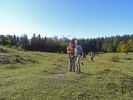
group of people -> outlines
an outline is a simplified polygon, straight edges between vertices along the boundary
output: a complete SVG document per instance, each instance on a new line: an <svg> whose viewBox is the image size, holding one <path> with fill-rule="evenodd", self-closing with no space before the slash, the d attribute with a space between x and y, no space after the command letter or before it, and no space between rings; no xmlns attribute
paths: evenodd
<svg viewBox="0 0 133 100"><path fill-rule="evenodd" d="M80 73L81 71L80 66L81 68L80 60L82 56L83 58L83 51L82 47L78 44L78 40L76 39L72 39L69 44L67 48L67 52L69 59L69 63L68 70L71 72L75 72Z"/></svg>

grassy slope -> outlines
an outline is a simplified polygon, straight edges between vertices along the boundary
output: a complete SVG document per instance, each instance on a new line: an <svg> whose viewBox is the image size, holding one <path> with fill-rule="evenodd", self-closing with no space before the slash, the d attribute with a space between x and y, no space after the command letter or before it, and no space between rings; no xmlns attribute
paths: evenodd
<svg viewBox="0 0 133 100"><path fill-rule="evenodd" d="M67 72L67 59L66 55L60 54L45 53L33 52L21 52L15 51L15 55L16 53L18 54L23 57L23 56L27 57L27 56L34 60L38 60L39 61L38 65L37 63L31 64L33 63L23 64L6 64L0 65L0 100L132 100L133 96L133 54L126 55L124 54L101 54L97 56L95 62L91 62L88 56L84 61L84 66L82 66L82 72L80 75L73 73ZM115 55L119 55L120 58L120 62L111 62L111 57ZM130 59L124 59L126 58L132 58ZM9 55L11 54L13 53L9 53Z"/></svg>

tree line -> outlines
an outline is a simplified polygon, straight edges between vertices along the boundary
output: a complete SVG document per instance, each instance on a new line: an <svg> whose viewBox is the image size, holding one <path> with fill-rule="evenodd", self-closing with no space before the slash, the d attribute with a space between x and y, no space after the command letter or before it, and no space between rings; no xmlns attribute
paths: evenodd
<svg viewBox="0 0 133 100"><path fill-rule="evenodd" d="M79 40L81 45L82 45L83 48L86 53L88 53L88 51L99 52L123 52L127 53L129 52L133 52L133 35L125 35L121 36L115 36L102 38L90 39L81 39Z"/></svg>
<svg viewBox="0 0 133 100"><path fill-rule="evenodd" d="M0 35L0 45L12 47L21 48L26 50L37 51L51 52L66 53L66 46L67 46L69 41L71 41L67 38L65 38L59 39L55 37L56 38L43 37L40 35L33 34L32 38L30 39L28 38L26 34L25 34L20 37L19 37L15 35ZM79 43L83 48L83 49L86 54L92 51L93 52L123 52L127 53L129 52L133 52L133 35L125 35L121 36L116 36L100 38L90 39L79 39Z"/></svg>

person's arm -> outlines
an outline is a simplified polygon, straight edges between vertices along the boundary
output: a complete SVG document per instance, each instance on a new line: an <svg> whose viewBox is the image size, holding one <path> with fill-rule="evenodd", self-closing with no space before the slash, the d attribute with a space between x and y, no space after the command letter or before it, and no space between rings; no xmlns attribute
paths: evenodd
<svg viewBox="0 0 133 100"><path fill-rule="evenodd" d="M69 48L67 46L67 53L69 57Z"/></svg>

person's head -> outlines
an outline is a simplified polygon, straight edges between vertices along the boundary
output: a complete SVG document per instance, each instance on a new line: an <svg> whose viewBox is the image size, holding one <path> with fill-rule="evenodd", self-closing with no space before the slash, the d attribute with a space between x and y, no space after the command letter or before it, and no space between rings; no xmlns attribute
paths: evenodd
<svg viewBox="0 0 133 100"><path fill-rule="evenodd" d="M69 42L69 46L74 47L75 47L75 40L73 39Z"/></svg>
<svg viewBox="0 0 133 100"><path fill-rule="evenodd" d="M72 46L72 42L69 42L69 46L71 47Z"/></svg>
<svg viewBox="0 0 133 100"><path fill-rule="evenodd" d="M75 44L75 39L73 39L72 38L71 43Z"/></svg>
<svg viewBox="0 0 133 100"><path fill-rule="evenodd" d="M76 39L74 39L75 46L76 45L78 44L78 40Z"/></svg>

